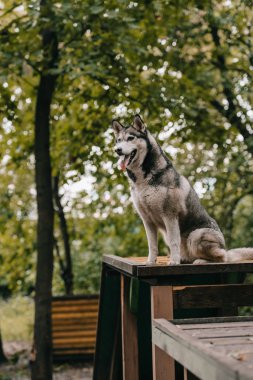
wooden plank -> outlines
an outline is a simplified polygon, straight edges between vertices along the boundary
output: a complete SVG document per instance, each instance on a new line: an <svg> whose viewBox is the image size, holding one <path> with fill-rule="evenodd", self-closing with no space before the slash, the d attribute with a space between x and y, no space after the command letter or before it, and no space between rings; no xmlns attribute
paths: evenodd
<svg viewBox="0 0 253 380"><path fill-rule="evenodd" d="M170 286L152 286L151 289L151 316L152 320L156 318L162 318L173 319L173 288ZM153 344L152 347L153 376L153 380L167 380L168 378L172 380L175 379L175 364L173 359L165 354L157 345Z"/></svg>
<svg viewBox="0 0 253 380"><path fill-rule="evenodd" d="M171 265L165 265L163 257L161 264L159 264L160 256L158 259L158 264L151 266L147 266L143 263L148 259L144 257L142 261L136 261L136 258L124 258L116 256L110 255L103 255L103 262L113 268L128 274L139 277L171 276L180 275L185 275L189 274L192 275L196 274L217 273L253 273L253 263L252 261L236 263L211 263L198 265L190 264L184 264L169 266Z"/></svg>
<svg viewBox="0 0 253 380"><path fill-rule="evenodd" d="M176 309L199 308L216 308L236 306L253 306L253 285L243 284L239 284L237 285L215 285L193 286L173 287L173 298L174 304ZM219 295L217 298L217 294Z"/></svg>
<svg viewBox="0 0 253 380"><path fill-rule="evenodd" d="M52 297L52 302L53 304L59 302L61 303L62 301L65 302L69 301L74 302L79 300L83 301L88 300L99 299L99 294L80 294L78 295L72 295L56 296Z"/></svg>
<svg viewBox="0 0 253 380"><path fill-rule="evenodd" d="M96 330L94 329L90 331L89 330L83 331L82 330L67 332L60 332L62 333L57 332L53 332L53 338L54 340L59 339L82 339L86 337L96 337Z"/></svg>
<svg viewBox="0 0 253 380"><path fill-rule="evenodd" d="M61 301L60 297L57 301L52 301L52 306L54 307L58 307L62 306L81 305L98 304L99 302L99 297L93 298L86 298L84 295L84 298L72 299L68 298L67 300L63 299Z"/></svg>
<svg viewBox="0 0 253 380"><path fill-rule="evenodd" d="M210 339L209 341L213 346L217 346L217 350L219 347L219 346L223 347L224 350L226 350L226 348L232 345L234 347L240 347L245 346L251 347L253 344L252 338L245 337L243 338L238 337L232 339L231 337L229 338L224 338Z"/></svg>
<svg viewBox="0 0 253 380"><path fill-rule="evenodd" d="M185 328L187 324L188 325L194 325L199 323L200 324L219 323L219 324L229 322L252 322L253 320L253 316L236 316L234 317L215 317L199 318L195 318L181 319L171 320L170 322L176 325L184 325L183 328Z"/></svg>
<svg viewBox="0 0 253 380"><path fill-rule="evenodd" d="M92 317L74 318L73 317L69 318L60 318L52 319L53 325L61 326L62 325L64 326L69 324L70 325L83 325L87 324L87 325L91 323L95 323L97 320L98 319L93 316Z"/></svg>
<svg viewBox="0 0 253 380"><path fill-rule="evenodd" d="M73 338L80 337L96 336L96 329L92 329L94 330L89 330L85 331L81 330L73 331L65 331L57 332L53 331L53 335L52 333L54 339L60 338L64 338L73 337Z"/></svg>
<svg viewBox="0 0 253 380"><path fill-rule="evenodd" d="M76 326L74 327L70 326L66 328L53 328L53 334L57 335L58 334L76 334L80 331L83 331L81 332L85 333L89 331L91 331L95 333L96 333L96 324L93 325L89 327L89 326L82 327L84 326Z"/></svg>
<svg viewBox="0 0 253 380"><path fill-rule="evenodd" d="M104 255L103 258L103 263L104 263L112 267L113 268L135 276L137 272L136 269L137 265L130 260L116 256L110 255Z"/></svg>
<svg viewBox="0 0 253 380"><path fill-rule="evenodd" d="M93 380L111 380L112 366L114 365L113 360L113 355L115 342L117 342L116 336L119 332L116 328L120 312L120 275L113 271L103 264L102 271L101 285L100 296L99 313L96 344L94 363ZM117 364L120 368L122 364L121 358L119 356Z"/></svg>
<svg viewBox="0 0 253 380"><path fill-rule="evenodd" d="M71 312L67 314L66 313L62 314L53 314L52 317L54 320L61 319L68 319L73 318L73 319L94 317L94 318L97 317L98 313L97 311L92 312L84 311L85 312L71 313Z"/></svg>
<svg viewBox="0 0 253 380"><path fill-rule="evenodd" d="M114 340L113 349L111 357L111 363L109 376L109 380L122 380L122 353L122 349L121 328L121 315L119 312L118 317L115 326L115 333Z"/></svg>
<svg viewBox="0 0 253 380"><path fill-rule="evenodd" d="M95 340L91 341L79 342L75 342L70 344L65 343L67 342L59 343L55 343L55 349L58 349L59 347L66 348L74 347L78 348L82 348L87 345L88 347L88 345L93 347L94 349L95 344Z"/></svg>
<svg viewBox="0 0 253 380"><path fill-rule="evenodd" d="M149 285L144 281L140 281L139 291L138 314L138 334L139 356L139 379L153 380L152 355L152 347L151 325L152 327L151 318L151 289Z"/></svg>
<svg viewBox="0 0 253 380"><path fill-rule="evenodd" d="M94 299L87 299L83 298L85 299L71 300L72 299L67 300L63 300L53 301L52 303L52 307L55 308L65 307L78 306L97 305L98 305L99 301L99 299L98 298Z"/></svg>
<svg viewBox="0 0 253 380"><path fill-rule="evenodd" d="M249 343L250 342L250 338L248 337L229 337L225 338L207 338L207 342L212 344L214 346L224 346L225 349L225 346L237 345L242 344L240 345L245 345ZM205 344L205 339L203 339L202 340Z"/></svg>
<svg viewBox="0 0 253 380"><path fill-rule="evenodd" d="M69 338L63 339L64 338L58 339L60 338L54 338L53 341L54 349L61 346L62 347L68 348L73 347L84 347L82 348L89 347L95 347L96 337L97 336L92 336L94 337L82 337L78 339Z"/></svg>
<svg viewBox="0 0 253 380"><path fill-rule="evenodd" d="M134 278L131 278L130 290L129 301L129 305L131 312L137 314L138 310L139 298L139 280Z"/></svg>
<svg viewBox="0 0 253 380"><path fill-rule="evenodd" d="M57 350L53 355L54 360L57 361L62 360L60 359L64 358L64 361L69 360L69 357L70 355L73 360L77 355L79 358L79 360L82 359L87 356L92 356L92 358L94 354L94 350L73 350L59 351Z"/></svg>
<svg viewBox="0 0 253 380"><path fill-rule="evenodd" d="M82 310L97 309L98 307L98 303L96 302L95 304L95 302L90 304L89 303L81 304L75 304L67 305L63 304L54 306L52 308L52 312L58 312L65 311L63 312L70 310L76 310L80 309Z"/></svg>
<svg viewBox="0 0 253 380"><path fill-rule="evenodd" d="M79 352L94 352L94 348L93 345L89 345L91 346L83 347L57 347L57 349L55 350L57 353L61 353L72 352L76 353Z"/></svg>
<svg viewBox="0 0 253 380"><path fill-rule="evenodd" d="M250 351L242 350L239 352L235 352L233 351L230 355L237 360L240 360L238 361L243 362L250 366L250 368L252 368L253 358L253 351Z"/></svg>
<svg viewBox="0 0 253 380"><path fill-rule="evenodd" d="M137 266L137 277L141 277L146 278L146 277L167 276L190 275L206 274L231 273L253 273L253 262L244 262L239 264L215 263L211 263L198 265L190 264L184 264L168 266L163 265L151 266Z"/></svg>
<svg viewBox="0 0 253 380"><path fill-rule="evenodd" d="M225 354L229 354L229 355L245 352L253 353L253 342L248 341L243 342L243 344L237 344L237 342L232 340L231 343L232 344L227 344L223 345L221 341L221 344L219 345L215 345L215 349Z"/></svg>
<svg viewBox="0 0 253 380"><path fill-rule="evenodd" d="M77 358L78 356L78 361L82 360L87 357L93 357L94 355L94 351L93 349L91 350L69 350L61 351L57 350L57 351L53 353L53 359L58 362L61 361L68 361L70 356L72 360Z"/></svg>
<svg viewBox="0 0 253 380"><path fill-rule="evenodd" d="M248 321L250 322L236 322L218 323L213 323L197 324L199 323L194 324L180 325L176 323L176 325L184 330L188 330L200 328L203 329L218 328L222 329L227 327L231 328L232 327L253 327L253 321Z"/></svg>
<svg viewBox="0 0 253 380"><path fill-rule="evenodd" d="M87 336L80 336L75 337L71 336L61 337L53 337L53 343L56 344L64 343L64 342L68 345L75 344L73 343L78 343L85 344L85 342L95 342L96 336L94 335L89 335ZM68 343L69 342L71 343Z"/></svg>
<svg viewBox="0 0 253 380"><path fill-rule="evenodd" d="M213 345L206 345L197 339L192 337L188 333L177 327L173 324L163 319L153 321L153 340L170 355L180 362L196 376L200 377L202 379L212 380L216 379L229 380L243 379L252 380L252 371L246 368L242 363L227 356L225 357L211 347Z"/></svg>
<svg viewBox="0 0 253 380"><path fill-rule="evenodd" d="M79 324L75 325L71 324L67 325L55 325L52 327L52 331L56 333L71 332L84 331L96 331L97 323L98 322L95 322L91 324Z"/></svg>
<svg viewBox="0 0 253 380"><path fill-rule="evenodd" d="M123 367L123 380L139 380L138 352L137 324L136 315L131 312L129 304L130 298L130 278L121 275L121 307L122 329L122 345Z"/></svg>
<svg viewBox="0 0 253 380"><path fill-rule="evenodd" d="M239 329L235 328L229 328L219 329L215 328L207 329L203 329L199 328L195 330L187 330L188 334L199 339L206 339L210 338L214 339L218 338L235 337L233 338L240 337L253 337L253 328L248 327L244 328L240 327Z"/></svg>
<svg viewBox="0 0 253 380"><path fill-rule="evenodd" d="M98 305L82 305L78 306L74 305L75 306L72 306L52 308L52 313L53 315L62 314L66 314L76 312L97 312L98 310Z"/></svg>
<svg viewBox="0 0 253 380"><path fill-rule="evenodd" d="M184 380L199 380L199 378L198 378L193 374L185 368L184 369Z"/></svg>

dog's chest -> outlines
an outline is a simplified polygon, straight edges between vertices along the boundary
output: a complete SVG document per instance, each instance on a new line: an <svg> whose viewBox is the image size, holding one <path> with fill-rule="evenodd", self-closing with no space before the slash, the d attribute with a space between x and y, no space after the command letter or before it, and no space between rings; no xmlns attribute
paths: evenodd
<svg viewBox="0 0 253 380"><path fill-rule="evenodd" d="M151 186L143 187L139 188L135 187L131 191L133 202L138 212L143 216L149 219L159 219L163 212L163 201L166 196L166 192L165 189L157 188Z"/></svg>

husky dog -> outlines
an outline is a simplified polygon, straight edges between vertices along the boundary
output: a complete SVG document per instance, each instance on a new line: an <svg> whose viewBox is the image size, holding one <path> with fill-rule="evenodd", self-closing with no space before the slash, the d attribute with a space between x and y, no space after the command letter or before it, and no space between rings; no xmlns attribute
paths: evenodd
<svg viewBox="0 0 253 380"><path fill-rule="evenodd" d="M225 240L215 220L209 216L205 209L201 205L198 196L185 177L178 173L155 139L147 129L140 116L136 115L132 126L124 127L118 120L113 120L112 125L116 139L115 151L119 157L120 168L127 171L128 176L131 187L131 194L134 205L142 220L145 228L148 241L149 253L147 263L149 265L155 264L158 254L158 245L157 238L159 229L170 249L170 264L217 262L232 262L246 260L253 260L253 248L240 248L227 251L225 247Z"/></svg>

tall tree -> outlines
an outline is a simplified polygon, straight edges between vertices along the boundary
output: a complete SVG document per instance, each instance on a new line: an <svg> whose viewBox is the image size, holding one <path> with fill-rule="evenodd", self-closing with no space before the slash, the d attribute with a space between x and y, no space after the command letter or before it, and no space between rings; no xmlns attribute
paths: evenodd
<svg viewBox="0 0 253 380"><path fill-rule="evenodd" d="M57 32L60 56L58 67L50 72L59 75L51 109L51 140L54 175L61 170L61 187L92 175L97 180L92 192L81 192L66 205L62 200L68 222L75 263L86 251L84 244L89 237L85 236L89 225L86 220L82 229L82 219L89 215L99 227L109 213L113 216L126 205L126 182L124 176L117 175L111 147L112 137L111 132L104 133L110 123L111 117L119 116L128 123L134 112L141 112L153 132L157 132L164 149L171 153L176 164L193 182L197 181L205 194L205 204L231 236L231 225L226 225L239 199L252 190L251 169L251 149L252 93L250 85L252 78L252 12L251 2L246 0L192 0L188 2L181 0L130 2L126 0L94 0L67 2L54 0L51 4L54 14L54 28ZM1 120L5 118L1 144L5 147L4 152L10 156L8 171L15 171L18 160L30 161L30 166L26 166L27 173L32 171L33 159L31 152L33 138L31 118L32 106L37 95L37 83L41 70L41 47L38 30L42 25L38 22L39 0L24 2L23 8L13 0L5 0L5 9L1 11L3 24L0 31L0 58L2 67L0 79L3 85L0 96ZM7 211L11 202L11 211L13 215L8 219L5 211L1 231L1 253L5 252L0 274L5 273L5 266L21 268L24 250L27 263L23 268L29 272L32 259L32 234L24 235L28 229L23 222L30 221L30 231L34 221L22 211L22 230L18 215L20 200L14 202L17 189L21 187L18 182L15 191L10 188L7 192ZM116 231L122 245L118 251L122 253L127 250L126 244L129 234L122 235L123 228ZM24 271L11 271L12 284L16 284ZM135 219L130 210L124 219L125 227ZM26 197L20 193L23 202L26 206L32 200L27 187ZM112 242L116 241L116 235L108 238L108 247L113 248ZM16 241L7 241L10 235L17 235L18 251ZM4 195L7 187L3 183L0 189ZM92 230L93 236L97 236L99 228ZM2 166L7 184L7 170ZM23 276L22 284L27 281L28 276Z"/></svg>
<svg viewBox="0 0 253 380"><path fill-rule="evenodd" d="M53 201L51 168L50 147L50 110L52 98L56 83L57 76L49 71L57 68L58 58L58 43L56 33L52 26L53 20L53 14L51 8L51 1L41 0L40 4L41 20L41 29L42 43L44 58L42 65L38 89L35 116L35 165L37 200L38 219L37 230L37 248L38 254L37 258L36 279L34 340L32 368L32 380L48 380L52 379L52 348L51 325L51 307L53 264L53 238L54 216ZM48 24L42 21L46 19L50 20Z"/></svg>

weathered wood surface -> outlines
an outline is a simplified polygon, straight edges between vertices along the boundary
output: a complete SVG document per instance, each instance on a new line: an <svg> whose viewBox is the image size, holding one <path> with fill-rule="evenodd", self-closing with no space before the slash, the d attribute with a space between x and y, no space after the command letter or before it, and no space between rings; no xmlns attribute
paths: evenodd
<svg viewBox="0 0 253 380"><path fill-rule="evenodd" d="M172 323L164 319L158 319L153 321L153 330L152 339L154 343L168 354L178 361L189 371L203 380L252 380L253 376L253 317L251 321L247 318L244 325L243 318L239 318L237 323L234 317L229 328L228 321L223 322L223 317L219 323L219 318L214 318L203 324L197 322L194 330L194 323L185 323L176 320ZM240 344L246 340L247 344Z"/></svg>
<svg viewBox="0 0 253 380"><path fill-rule="evenodd" d="M103 265L102 267L101 286L100 293L99 314L97 330L96 348L95 352L94 363L93 380L122 380L122 360L121 343L120 300L120 274L110 270Z"/></svg>
<svg viewBox="0 0 253 380"><path fill-rule="evenodd" d="M173 290L172 286L152 286L151 289L151 316L152 320L158 318L173 319L173 310L174 312L173 303ZM168 378L171 380L175 379L175 365L174 360L170 357L162 350L154 344L152 346L153 379L154 380L167 380Z"/></svg>
<svg viewBox="0 0 253 380"><path fill-rule="evenodd" d="M131 312L130 307L130 279L122 275L121 278L121 306L122 346L123 370L123 380L138 380L139 378L138 350L137 327L137 319L135 314Z"/></svg>
<svg viewBox="0 0 253 380"><path fill-rule="evenodd" d="M122 329L120 307L120 281L121 275L131 280L130 295L130 310L137 315L137 330L134 334L134 339L138 338L139 378L149 380L153 378L151 365L152 361L151 342L151 308L150 304L152 287L156 286L164 288L170 286L172 290L179 293L180 288L184 293L186 287L212 285L237 284L241 282L244 275L253 271L253 263L227 264L185 265L168 266L166 257L159 257L158 265L147 267L145 263L147 258L123 258L115 256L105 255L103 261L99 318L93 380L122 380L122 337ZM172 293L173 318L202 318L228 314L224 313L222 297L216 297L219 306L213 308L200 306L201 302L195 297L196 303L193 307L181 308L175 308L174 301ZM181 375L182 369L176 364L176 376ZM128 333L127 325L125 324L123 335ZM237 307L235 307L235 313L230 311L228 315L236 315ZM168 302L168 293L165 297ZM145 292L140 291L145 288Z"/></svg>
<svg viewBox="0 0 253 380"><path fill-rule="evenodd" d="M174 305L175 309L200 308L214 308L248 306L253 306L253 285L247 284L236 284L234 285L231 284L227 285L206 285L173 287L173 295Z"/></svg>
<svg viewBox="0 0 253 380"><path fill-rule="evenodd" d="M84 359L93 355L95 351L96 333L98 314L98 295L91 296L86 296L56 297L52 300L52 328L53 350L53 356L55 360Z"/></svg>
<svg viewBox="0 0 253 380"><path fill-rule="evenodd" d="M253 262L251 261L236 263L213 263L194 265L196 264L191 264L169 265L167 257L159 257L156 265L147 266L145 265L147 258L145 257L130 257L126 258L110 255L103 255L103 262L113 268L133 276L141 278L159 276L191 275L197 274L220 273L253 273Z"/></svg>

